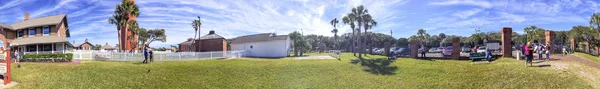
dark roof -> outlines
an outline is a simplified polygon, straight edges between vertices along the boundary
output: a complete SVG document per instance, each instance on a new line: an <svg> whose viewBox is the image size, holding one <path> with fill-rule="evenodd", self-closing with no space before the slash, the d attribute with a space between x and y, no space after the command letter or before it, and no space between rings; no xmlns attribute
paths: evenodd
<svg viewBox="0 0 600 89"><path fill-rule="evenodd" d="M243 36L235 38L234 39L231 43L232 44L244 43L257 42L269 41L280 40L286 40L288 39L288 35L273 35L273 33L263 33L259 34Z"/></svg>
<svg viewBox="0 0 600 89"><path fill-rule="evenodd" d="M207 35L200 37L200 40L211 39L223 39L225 38L217 34L210 34L208 35Z"/></svg>
<svg viewBox="0 0 600 89"><path fill-rule="evenodd" d="M78 44L74 44L74 47L79 47L84 44L88 44L93 47L94 47L94 45L88 42L83 42L85 43Z"/></svg>
<svg viewBox="0 0 600 89"><path fill-rule="evenodd" d="M186 41L179 44L192 44L192 41L191 40L188 40Z"/></svg>

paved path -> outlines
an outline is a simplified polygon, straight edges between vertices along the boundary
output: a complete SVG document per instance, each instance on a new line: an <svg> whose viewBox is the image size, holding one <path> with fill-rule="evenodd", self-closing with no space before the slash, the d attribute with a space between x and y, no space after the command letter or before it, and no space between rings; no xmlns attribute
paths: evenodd
<svg viewBox="0 0 600 89"><path fill-rule="evenodd" d="M585 64L589 66L591 66L595 68L600 69L600 64L596 63L592 61L588 60L572 55L569 55L565 56L551 56L551 60L560 60L558 61L563 60L574 61L579 62ZM536 59L537 59L537 57L533 57Z"/></svg>

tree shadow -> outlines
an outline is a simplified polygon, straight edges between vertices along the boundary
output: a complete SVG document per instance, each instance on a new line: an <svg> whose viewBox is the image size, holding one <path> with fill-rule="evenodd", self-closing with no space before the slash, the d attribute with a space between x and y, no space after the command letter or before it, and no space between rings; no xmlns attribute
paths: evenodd
<svg viewBox="0 0 600 89"><path fill-rule="evenodd" d="M394 72L398 69L397 66L391 66L390 64L394 62L394 60L386 58L375 58L371 59L357 59L351 60L351 63L354 64L359 64L364 67L368 67L362 71L373 73L371 74L386 75L392 75L396 74Z"/></svg>

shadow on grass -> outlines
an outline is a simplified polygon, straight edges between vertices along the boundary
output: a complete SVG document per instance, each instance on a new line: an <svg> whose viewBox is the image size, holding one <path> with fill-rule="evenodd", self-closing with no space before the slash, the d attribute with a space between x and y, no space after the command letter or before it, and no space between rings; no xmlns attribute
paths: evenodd
<svg viewBox="0 0 600 89"><path fill-rule="evenodd" d="M375 58L373 59L361 59L363 60L357 59L351 60L351 63L354 64L359 64L364 67L368 67L362 71L373 73L371 74L386 75L391 75L395 74L394 72L398 69L397 66L390 66L390 64L394 62L394 60L390 60L386 58Z"/></svg>
<svg viewBox="0 0 600 89"><path fill-rule="evenodd" d="M549 64L542 64L538 65L534 65L533 67L551 67L551 65Z"/></svg>

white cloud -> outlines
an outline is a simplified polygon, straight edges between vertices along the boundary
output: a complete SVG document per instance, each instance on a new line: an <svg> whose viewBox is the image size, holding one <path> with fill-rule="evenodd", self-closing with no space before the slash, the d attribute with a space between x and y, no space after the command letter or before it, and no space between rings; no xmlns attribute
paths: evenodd
<svg viewBox="0 0 600 89"><path fill-rule="evenodd" d="M477 6L485 8L491 8L493 5L489 2L481 0L449 0L449 1L433 2L427 3L430 5L445 5L443 6L450 5L464 5Z"/></svg>
<svg viewBox="0 0 600 89"><path fill-rule="evenodd" d="M476 8L474 9L469 10L458 12L451 15L455 16L461 18L461 19L465 19L474 15L478 13L483 11L483 9Z"/></svg>

